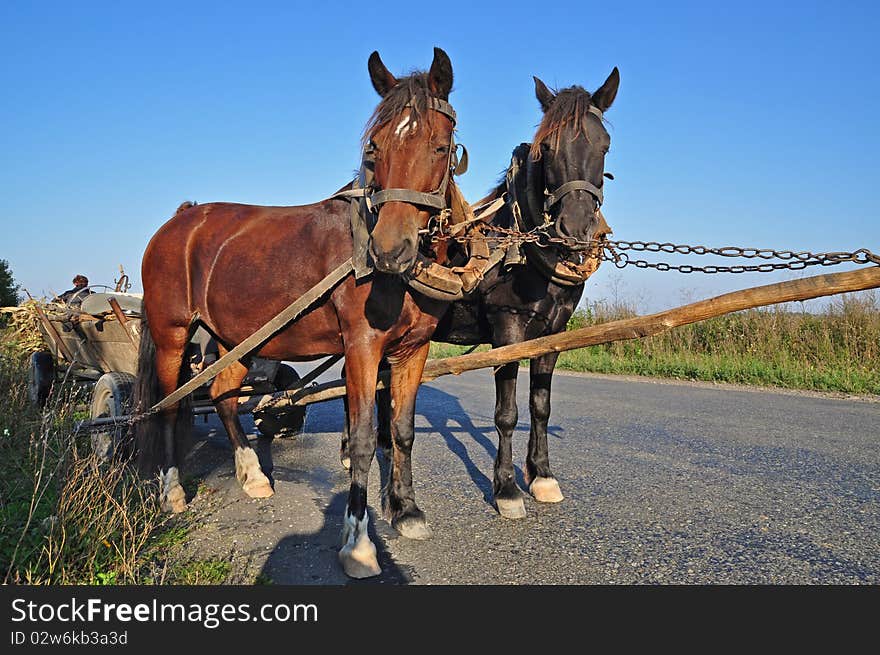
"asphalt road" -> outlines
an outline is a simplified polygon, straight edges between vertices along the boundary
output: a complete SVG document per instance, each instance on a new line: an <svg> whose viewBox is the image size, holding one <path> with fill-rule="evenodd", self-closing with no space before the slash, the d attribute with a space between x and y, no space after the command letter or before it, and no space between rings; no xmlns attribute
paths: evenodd
<svg viewBox="0 0 880 655"><path fill-rule="evenodd" d="M491 505L491 479L496 443L493 419L494 388L490 372L477 371L423 385L418 402L414 473L416 496L435 533L431 541L417 542L402 538L373 513L372 527L380 553L383 576L354 584L455 584L812 583L827 584L880 583L880 403L807 395L557 373L553 386L550 446L551 462L566 499L556 506L526 500L527 519L502 520ZM251 583L256 579L282 584L348 584L335 559L348 483L338 461L338 440L342 422L341 401L311 406L304 435L271 444L275 496L266 500L248 500L235 480L231 451L215 417L200 427L187 470L198 488L189 513L196 526L186 547L186 556L227 558L234 564L229 582ZM527 372L521 372L519 386L520 423L514 441L515 460L522 466L528 435ZM370 507L379 508L380 467L373 461Z"/></svg>

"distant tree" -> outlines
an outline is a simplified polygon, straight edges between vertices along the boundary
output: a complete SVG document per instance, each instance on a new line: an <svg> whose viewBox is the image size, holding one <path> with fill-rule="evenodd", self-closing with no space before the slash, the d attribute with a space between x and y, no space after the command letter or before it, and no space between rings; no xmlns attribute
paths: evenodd
<svg viewBox="0 0 880 655"><path fill-rule="evenodd" d="M17 305L20 301L19 286L15 284L12 273L6 260L0 259L0 307L11 306ZM0 327L5 326L6 315L0 314Z"/></svg>

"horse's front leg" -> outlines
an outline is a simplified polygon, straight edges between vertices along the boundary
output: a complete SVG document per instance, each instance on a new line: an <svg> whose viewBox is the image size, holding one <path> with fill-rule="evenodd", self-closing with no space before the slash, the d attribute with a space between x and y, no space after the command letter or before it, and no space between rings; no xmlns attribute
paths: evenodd
<svg viewBox="0 0 880 655"><path fill-rule="evenodd" d="M417 506L412 481L412 462L411 457L414 440L414 426L416 398L429 348L428 342L402 360L391 359L390 407L391 457L392 466L387 491L386 517L402 536L412 539L422 540L430 538L432 533L424 514ZM383 418L380 412L380 431Z"/></svg>
<svg viewBox="0 0 880 655"><path fill-rule="evenodd" d="M376 392L376 405L378 424L378 447L382 449L384 455L390 458L391 448L391 399L389 389L386 387ZM349 422L348 399L343 398L345 416L340 449L340 462L344 469L350 470L349 439L350 430ZM390 370L390 366L384 357L379 368L380 373Z"/></svg>
<svg viewBox="0 0 880 655"><path fill-rule="evenodd" d="M537 501L550 503L560 502L564 499L556 479L550 469L547 429L550 412L550 399L552 376L559 354L551 353L531 360L530 365L530 404L531 424L526 465L526 479L529 484L529 491Z"/></svg>
<svg viewBox="0 0 880 655"><path fill-rule="evenodd" d="M516 402L516 386L519 363L513 362L499 367L495 374L496 400L495 421L499 439L494 471L493 490L496 507L503 517L511 519L524 518L526 515L522 492L516 484L515 475L512 459L512 438L518 419L518 412Z"/></svg>
<svg viewBox="0 0 880 655"><path fill-rule="evenodd" d="M349 431L348 446L351 482L348 503L343 521L342 547L338 554L339 560L346 574L354 578L365 578L381 574L376 548L368 536L369 518L367 510L367 486L370 467L376 446L376 438L373 426L373 417L375 389L380 353L357 351L348 351L345 358L347 411Z"/></svg>

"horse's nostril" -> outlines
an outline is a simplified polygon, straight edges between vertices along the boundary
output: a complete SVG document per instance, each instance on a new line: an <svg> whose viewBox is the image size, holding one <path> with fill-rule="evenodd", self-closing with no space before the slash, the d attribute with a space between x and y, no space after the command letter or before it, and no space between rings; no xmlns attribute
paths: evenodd
<svg viewBox="0 0 880 655"><path fill-rule="evenodd" d="M377 268L381 271L387 273L404 273L412 264L414 260L411 244L408 240L405 240L391 250L380 252L376 251L375 244L371 241L370 248L370 252Z"/></svg>

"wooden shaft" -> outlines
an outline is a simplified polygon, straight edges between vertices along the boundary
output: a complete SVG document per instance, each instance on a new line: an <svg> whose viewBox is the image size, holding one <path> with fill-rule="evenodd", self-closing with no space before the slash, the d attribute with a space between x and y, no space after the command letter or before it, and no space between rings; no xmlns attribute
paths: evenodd
<svg viewBox="0 0 880 655"><path fill-rule="evenodd" d="M423 383L448 374L459 374L465 371L496 366L553 352L558 352L617 341L634 339L658 334L673 328L729 313L762 306L804 300L880 287L880 267L873 266L849 272L821 275L741 290L647 316L615 321L556 334L491 350L442 359L432 359L427 362L422 377ZM345 382L340 380L301 391L292 400L292 404L303 405L342 397L345 393ZM380 378L379 388L383 388L387 381Z"/></svg>

